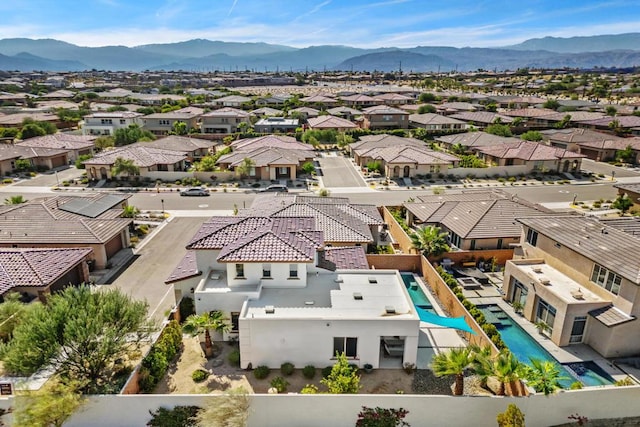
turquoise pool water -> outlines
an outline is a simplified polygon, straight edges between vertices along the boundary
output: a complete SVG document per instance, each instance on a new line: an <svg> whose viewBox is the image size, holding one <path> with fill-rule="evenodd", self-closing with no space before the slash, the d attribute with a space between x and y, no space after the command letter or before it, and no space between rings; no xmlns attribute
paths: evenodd
<svg viewBox="0 0 640 427"><path fill-rule="evenodd" d="M402 279L407 289L411 299L414 305L434 314L437 314L431 302L422 290L420 286L416 281L414 275L411 273L401 273Z"/></svg>
<svg viewBox="0 0 640 427"><path fill-rule="evenodd" d="M522 362L528 364L531 358L539 359L556 363L560 369L560 375L567 378L559 382L565 389L577 380L581 382L586 386L593 386L613 384L614 380L593 362L583 362L572 364L562 365L532 337L506 314L498 305L477 306L484 315L487 321L494 324L498 330L504 342L512 353Z"/></svg>

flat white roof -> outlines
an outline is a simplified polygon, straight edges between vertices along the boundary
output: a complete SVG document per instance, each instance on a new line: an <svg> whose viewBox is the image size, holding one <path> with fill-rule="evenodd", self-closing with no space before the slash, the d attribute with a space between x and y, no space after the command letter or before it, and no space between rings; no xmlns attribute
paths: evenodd
<svg viewBox="0 0 640 427"><path fill-rule="evenodd" d="M246 310L241 316L248 318L279 319L283 318L336 319L373 319L386 317L391 318L419 320L401 277L397 271L387 270L340 270L334 273L324 274L309 274L306 288L263 288L259 298L247 301ZM274 307L273 313L267 313L266 307Z"/></svg>

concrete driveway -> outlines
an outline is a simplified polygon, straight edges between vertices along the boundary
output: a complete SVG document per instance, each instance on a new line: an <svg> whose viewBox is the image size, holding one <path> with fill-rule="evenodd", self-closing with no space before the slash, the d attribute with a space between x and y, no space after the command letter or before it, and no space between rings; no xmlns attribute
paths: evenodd
<svg viewBox="0 0 640 427"><path fill-rule="evenodd" d="M334 156L320 157L319 162L322 172L322 180L323 186L327 188L350 187L367 187L367 184L351 162L351 160L340 155Z"/></svg>
<svg viewBox="0 0 640 427"><path fill-rule="evenodd" d="M632 177L636 177L640 178L640 173L637 171L621 167L617 167L603 162L596 162L592 160L588 159L583 159L581 169L589 171L598 174L603 174L610 177L615 170L615 178Z"/></svg>
<svg viewBox="0 0 640 427"><path fill-rule="evenodd" d="M186 253L185 246L201 225L208 218L202 217L182 218L173 218L139 250L138 255L134 262L109 285L101 285L101 288L115 287L120 289L134 298L140 300L146 300L149 305L149 317L160 321L166 318L165 312L173 307L176 303L172 287L163 283Z"/></svg>
<svg viewBox="0 0 640 427"><path fill-rule="evenodd" d="M68 181L74 179L80 178L85 171L77 169L73 166L65 169L54 171L48 171L38 175L34 178L26 179L20 181L14 184L16 186L41 187L52 187L57 185L61 185L63 181Z"/></svg>

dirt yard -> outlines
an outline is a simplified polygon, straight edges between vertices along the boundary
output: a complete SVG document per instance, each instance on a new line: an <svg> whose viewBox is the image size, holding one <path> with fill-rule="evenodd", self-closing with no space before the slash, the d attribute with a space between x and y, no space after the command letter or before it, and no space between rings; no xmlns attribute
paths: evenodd
<svg viewBox="0 0 640 427"><path fill-rule="evenodd" d="M250 393L266 393L270 387L270 381L277 376L283 376L278 369L273 369L266 379L259 380L255 378L252 372L231 366L227 359L228 354L237 347L224 343L216 343L216 348L221 351L208 361L204 355L204 349L198 338L184 336L184 349L176 363L172 364L167 374L157 387L154 393L185 394L196 394L221 393L237 387L243 387ZM403 370L389 369L379 369L369 373L361 373L361 394L381 394L410 393L412 389L413 375L406 374ZM327 389L320 383L322 367L318 367L316 375L312 380L306 379L298 368L291 376L284 377L289 383L287 392L298 392L307 384L313 384L317 386L320 392ZM194 382L191 375L196 369L203 369L212 373L207 380L199 383Z"/></svg>

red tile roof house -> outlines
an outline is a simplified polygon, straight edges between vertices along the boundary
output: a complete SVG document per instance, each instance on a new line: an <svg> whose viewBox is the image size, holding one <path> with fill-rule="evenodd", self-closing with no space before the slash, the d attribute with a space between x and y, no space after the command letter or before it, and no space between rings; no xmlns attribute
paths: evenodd
<svg viewBox="0 0 640 427"><path fill-rule="evenodd" d="M396 362L398 369L405 363L416 363L419 320L398 271L350 269L365 268L362 248L339 248L326 250L325 237L315 218L306 216L266 217L214 217L204 224L187 246L189 251L166 283L173 283L178 300L184 295L194 295L196 314L219 309L230 318L231 330L221 337L225 340L240 338L241 367L265 365L276 369L285 361L300 366L311 364L318 366L330 365L337 352L345 352L347 357L360 366L369 363L376 369L385 359L380 350L385 338L396 337L399 352ZM349 256L349 251L361 254Z"/></svg>
<svg viewBox="0 0 640 427"><path fill-rule="evenodd" d="M39 248L17 249L1 248L0 253L0 301L8 294L15 292L30 298L37 297L44 302L45 295L61 290L68 286L74 286L90 282L88 262L92 257L92 248Z"/></svg>
<svg viewBox="0 0 640 427"><path fill-rule="evenodd" d="M111 171L117 159L120 158L127 160L132 160L135 166L139 167L139 176L143 177L148 176L150 172L164 171L168 172L181 171L186 171L185 161L188 155L183 151L160 149L151 147L147 147L142 144L134 144L103 152L93 158L83 162L87 171L88 177L93 180L106 179L113 179Z"/></svg>
<svg viewBox="0 0 640 427"><path fill-rule="evenodd" d="M112 257L122 249L130 246L129 227L134 220L120 217L129 196L102 193L97 195L84 197L62 196L33 200L23 204L0 206L0 221L2 225L0 232L0 248L91 248L93 252L91 257L97 269L104 269Z"/></svg>
<svg viewBox="0 0 640 427"><path fill-rule="evenodd" d="M22 147L41 148L59 150L67 150L67 157L70 162L74 162L79 156L86 155L94 155L95 141L96 137L87 135L76 135L64 133L58 133L51 135L46 135L27 139L15 144Z"/></svg>
<svg viewBox="0 0 640 427"><path fill-rule="evenodd" d="M339 132L343 132L355 129L359 127L356 124L348 120L338 117L327 115L322 115L317 117L308 119L308 128L316 130L335 130Z"/></svg>
<svg viewBox="0 0 640 427"><path fill-rule="evenodd" d="M263 147L245 151L241 150L220 157L217 164L224 170L235 170L237 176L240 173L237 167L243 164L246 159L250 159L253 163L253 167L248 174L249 178L253 178L261 180L279 180L284 179L291 180L295 180L304 163L312 161L315 156L315 152L310 150L303 150Z"/></svg>
<svg viewBox="0 0 640 427"><path fill-rule="evenodd" d="M194 138L187 136L170 135L156 140L136 144L144 147L181 152L186 154L188 160L191 161L204 157L215 152L215 147L221 144L216 141L212 141L205 139Z"/></svg>
<svg viewBox="0 0 640 427"><path fill-rule="evenodd" d="M32 166L46 170L60 167L68 165L69 161L68 155L68 151L64 149L53 149L49 148L33 147L11 144L0 144L0 174L3 175L13 172L16 168L16 160L28 160Z"/></svg>
<svg viewBox="0 0 640 427"><path fill-rule="evenodd" d="M489 165L504 166L509 166L526 165L528 169L527 173L535 171L545 172L546 171L570 173L576 173L580 171L582 158L586 156L556 147L552 147L534 142L526 141L522 141L515 143L509 143L496 146L481 147L477 149L477 155Z"/></svg>
<svg viewBox="0 0 640 427"><path fill-rule="evenodd" d="M241 110L229 107L225 107L203 114L201 117L201 132L205 134L228 134L238 132L238 125L243 122L251 126L251 114Z"/></svg>
<svg viewBox="0 0 640 427"><path fill-rule="evenodd" d="M156 113L144 116L142 119L144 129L148 130L155 135L160 136L168 135L170 133L174 130L174 125L180 122L185 123L187 132L191 131L198 128L198 120L202 113L178 110L165 113Z"/></svg>

